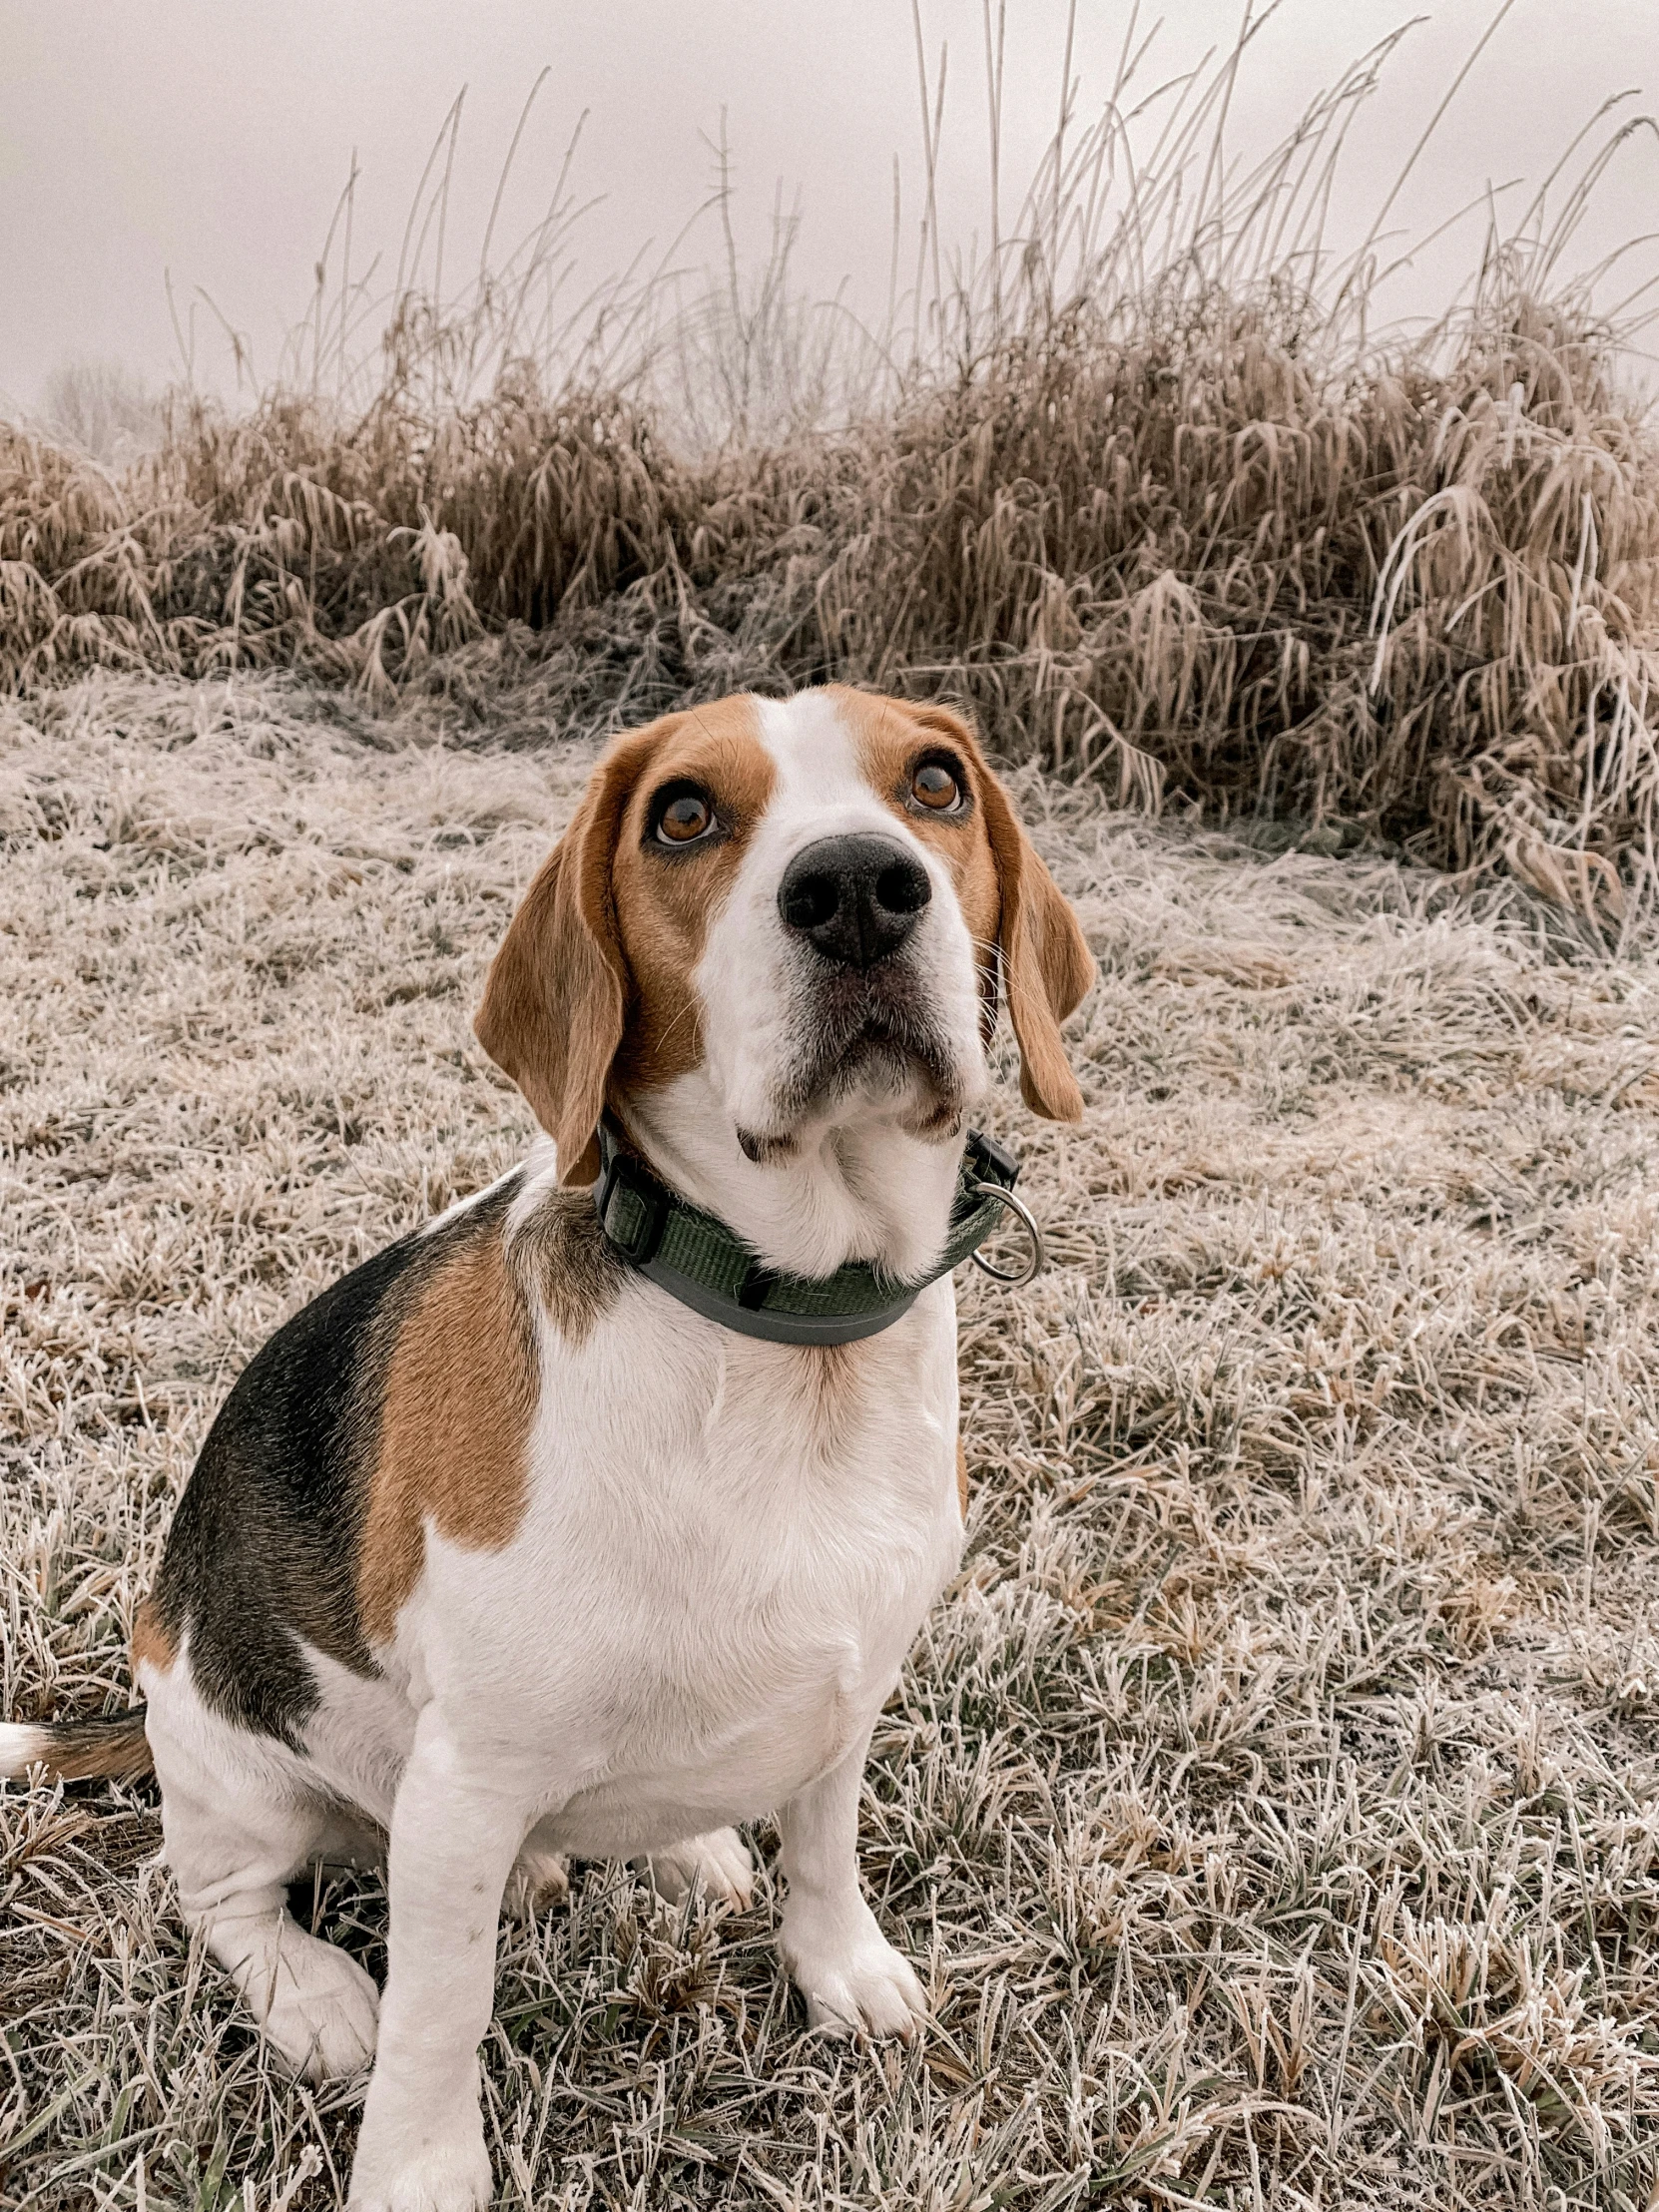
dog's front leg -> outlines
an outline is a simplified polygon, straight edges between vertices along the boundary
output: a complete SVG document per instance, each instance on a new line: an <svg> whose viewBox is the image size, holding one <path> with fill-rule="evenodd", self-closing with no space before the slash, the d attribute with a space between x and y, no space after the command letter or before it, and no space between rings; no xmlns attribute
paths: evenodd
<svg viewBox="0 0 1659 2212"><path fill-rule="evenodd" d="M491 2180L480 2109L477 2051L492 2011L497 1926L505 1882L531 1821L523 1798L464 1755L433 1706L422 1714L394 1806L389 1848L389 1961L373 2072L367 2095L348 2199L351 2212L475 2212L490 2201Z"/></svg>
<svg viewBox="0 0 1659 2212"><path fill-rule="evenodd" d="M911 2037L925 2016L926 1998L913 1968L883 1937L860 1889L856 1859L858 1795L869 1738L867 1732L840 1764L790 1801L780 1812L781 1865L789 1887L782 1918L781 1946L786 1964L806 2000L811 2025L837 2031Z"/></svg>

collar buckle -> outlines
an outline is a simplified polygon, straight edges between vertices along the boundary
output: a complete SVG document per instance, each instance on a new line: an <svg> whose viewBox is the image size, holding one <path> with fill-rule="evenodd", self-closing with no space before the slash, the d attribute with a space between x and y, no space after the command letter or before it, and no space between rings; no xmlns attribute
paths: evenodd
<svg viewBox="0 0 1659 2212"><path fill-rule="evenodd" d="M643 1267L655 1257L666 1231L672 1203L669 1191L629 1155L611 1144L595 1193L595 1204L602 1232L621 1257L634 1266ZM613 1220L613 1201L620 1196L624 1203L617 1211L621 1218Z"/></svg>
<svg viewBox="0 0 1659 2212"><path fill-rule="evenodd" d="M1011 1190L1017 1179L1020 1169L1019 1159L993 1138L975 1129L969 1129L965 1149L965 1163L976 1181L994 1184L1005 1190Z"/></svg>

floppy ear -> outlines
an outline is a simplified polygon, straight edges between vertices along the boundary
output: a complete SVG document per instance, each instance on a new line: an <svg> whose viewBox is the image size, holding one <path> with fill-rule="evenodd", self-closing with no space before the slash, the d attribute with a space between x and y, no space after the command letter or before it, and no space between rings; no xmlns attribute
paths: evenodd
<svg viewBox="0 0 1659 2212"><path fill-rule="evenodd" d="M610 1066L623 1037L630 978L616 925L611 866L623 809L664 727L661 723L619 742L597 764L574 818L527 890L489 969L474 1028L487 1054L517 1083L543 1128L555 1139L560 1184L591 1183L599 1171L598 1129Z"/></svg>
<svg viewBox="0 0 1659 2212"><path fill-rule="evenodd" d="M1045 1119L1077 1122L1083 1115L1083 1099L1066 1057L1058 1025L1072 1012L1094 981L1095 963L1072 910L1026 834L1005 792L988 767L967 725L944 709L925 708L916 719L940 729L974 759L1000 897L998 945L1009 1010L1021 1057L1021 1091L1026 1104Z"/></svg>

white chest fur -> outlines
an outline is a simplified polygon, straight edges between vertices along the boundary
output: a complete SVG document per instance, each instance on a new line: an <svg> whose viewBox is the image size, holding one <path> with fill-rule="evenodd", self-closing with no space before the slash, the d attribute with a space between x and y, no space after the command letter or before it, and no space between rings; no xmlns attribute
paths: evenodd
<svg viewBox="0 0 1659 2212"><path fill-rule="evenodd" d="M579 1855L626 1855L770 1810L833 1765L872 1723L924 1615L954 1566L962 1537L955 1485L956 1395L954 1293L942 1280L890 1331L837 1352L802 1351L735 1336L636 1281L578 1349L546 1333L527 1512L515 1540L499 1552L464 1551L429 1532L425 1575L402 1616L390 1664L417 1705L436 1698L459 1739L484 1737L543 1817L543 1838Z"/></svg>

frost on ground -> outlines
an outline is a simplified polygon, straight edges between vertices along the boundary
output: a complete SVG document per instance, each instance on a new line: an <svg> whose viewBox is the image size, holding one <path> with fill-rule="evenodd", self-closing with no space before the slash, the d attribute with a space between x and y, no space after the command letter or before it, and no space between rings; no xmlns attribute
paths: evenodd
<svg viewBox="0 0 1659 2212"><path fill-rule="evenodd" d="M971 1521L968 1558L889 1707L865 1785L862 1863L879 1915L930 1982L936 2020L922 2048L862 2051L810 2039L772 1959L773 1895L739 1918L656 1904L624 1869L579 1868L568 1907L503 1936L485 2109L504 2203L535 2206L1646 2205L1659 2177L1659 971L1649 949L1608 965L1513 889L1474 903L1438 878L1123 818L1027 775L1023 802L1101 956L1101 982L1075 1029L1090 1118L1082 1134L1034 1124L1006 1065L987 1125L1018 1143L1058 1264L1016 1297L961 1276ZM530 1127L468 1029L482 965L585 772L581 753L445 747L435 706L392 724L277 679L190 687L99 677L0 718L0 1704L11 1718L119 1710L129 1695L124 1640L194 1453L236 1370L284 1316L346 1266L507 1165ZM281 2081L171 1912L152 1795L85 1789L0 1803L0 2205L306 2208L337 2203L361 2090ZM377 1971L385 1899L373 1880L318 1883L303 1910Z"/></svg>

